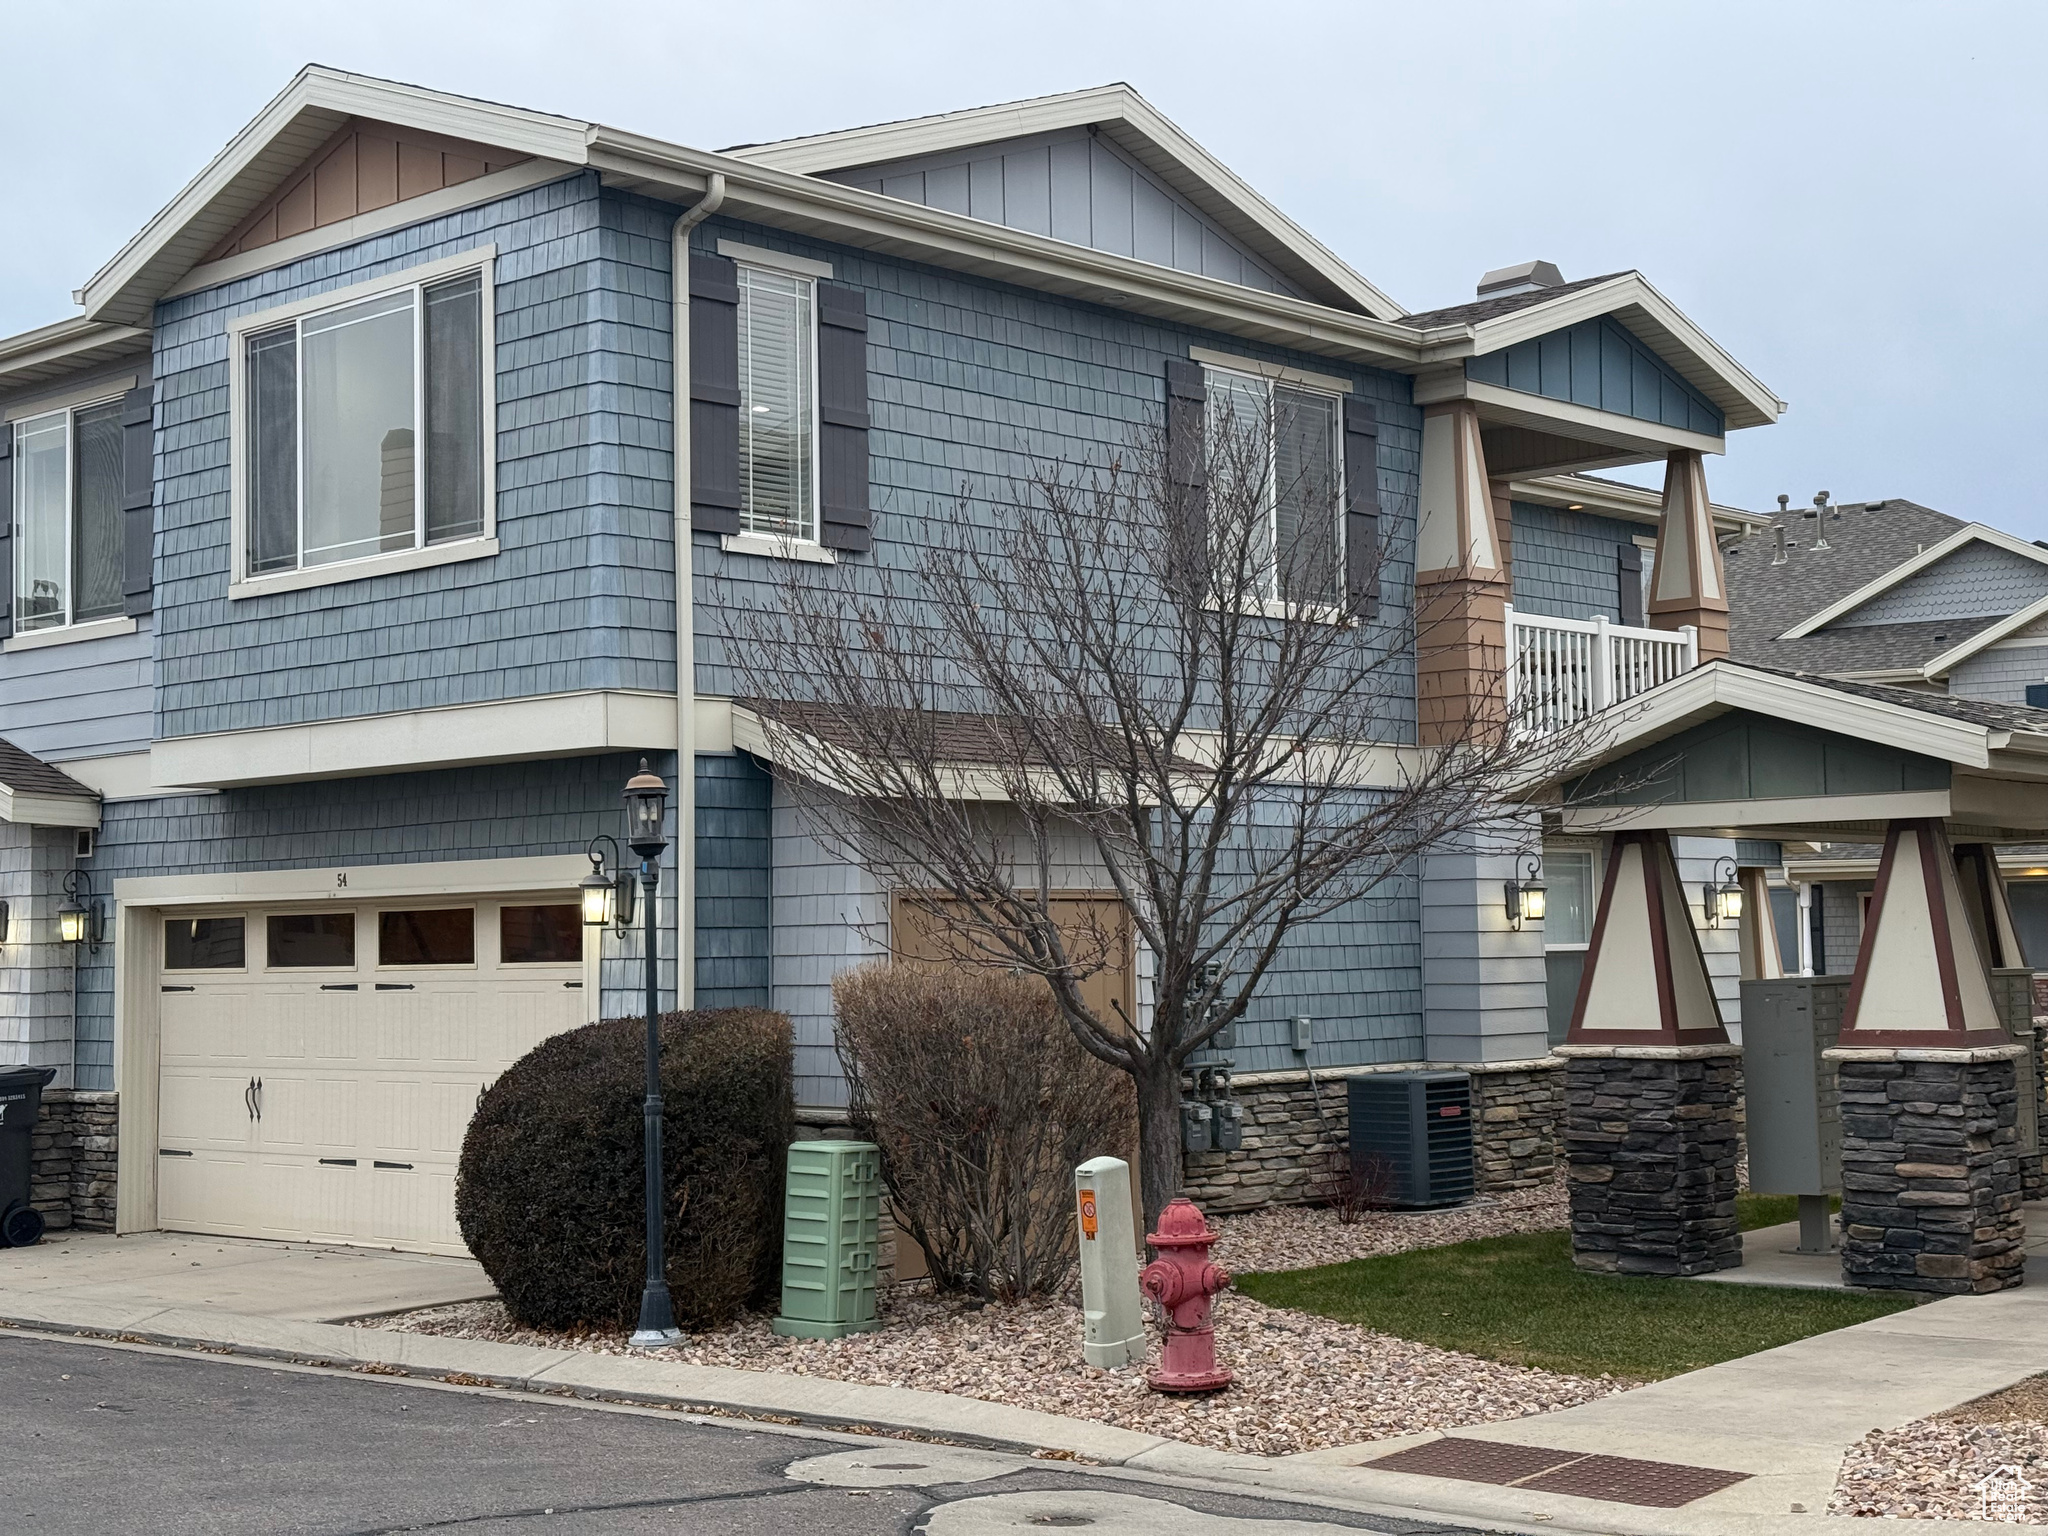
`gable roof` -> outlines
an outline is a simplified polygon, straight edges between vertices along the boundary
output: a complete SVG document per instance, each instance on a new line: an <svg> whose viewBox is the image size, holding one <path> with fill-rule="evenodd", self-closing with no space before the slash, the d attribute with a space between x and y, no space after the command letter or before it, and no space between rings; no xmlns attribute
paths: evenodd
<svg viewBox="0 0 2048 1536"><path fill-rule="evenodd" d="M2048 567L2048 550L1990 526L1971 522L1957 527L1946 539L1921 549L1889 570L1807 616L1784 632L1783 639L1800 639L1848 616L1874 599L1951 556L1971 543L1987 544Z"/></svg>
<svg viewBox="0 0 2048 1536"><path fill-rule="evenodd" d="M86 321L116 327L146 326L160 297L361 238L349 220L263 249L201 265L354 118L495 148L528 163L497 175L531 186L551 176L594 170L607 185L687 206L720 186L727 216L1238 337L1359 364L1414 373L1453 372L1462 359L1610 312L1725 412L1729 428L1768 423L1784 407L1636 273L1524 296L1529 303L1472 323L1402 324L1398 307L1211 158L1126 86L718 153L703 151L596 124L314 66L308 66L77 293ZM964 142L1063 117L1092 122L1162 178L1171 170L1241 232L1287 260L1325 299L1299 298L1082 245L839 183L789 165L828 165L915 143ZM495 194L481 178L432 196L484 199Z"/></svg>
<svg viewBox="0 0 2048 1536"><path fill-rule="evenodd" d="M1126 83L1118 82L1100 87L730 149L735 158L809 175L829 176L864 167L974 147L1083 126L1102 135L1317 302L1391 320L1404 315L1402 307L1250 187Z"/></svg>

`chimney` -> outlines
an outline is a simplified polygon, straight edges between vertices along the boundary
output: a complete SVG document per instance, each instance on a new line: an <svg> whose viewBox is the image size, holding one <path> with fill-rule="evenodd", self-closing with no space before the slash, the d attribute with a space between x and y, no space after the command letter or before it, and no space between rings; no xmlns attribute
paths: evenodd
<svg viewBox="0 0 2048 1536"><path fill-rule="evenodd" d="M1477 287L1477 296L1482 299L1542 290L1563 285L1564 280L1558 266L1548 261L1534 260L1490 271L1483 276Z"/></svg>

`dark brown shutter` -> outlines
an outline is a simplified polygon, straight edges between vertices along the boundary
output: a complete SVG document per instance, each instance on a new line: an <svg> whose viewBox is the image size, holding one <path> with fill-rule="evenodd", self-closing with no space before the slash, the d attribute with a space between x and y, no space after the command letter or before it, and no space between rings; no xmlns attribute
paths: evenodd
<svg viewBox="0 0 2048 1536"><path fill-rule="evenodd" d="M1632 543L1617 546L1617 574L1619 597L1618 618L1622 625L1642 628L1644 621L1642 566L1642 550Z"/></svg>
<svg viewBox="0 0 2048 1536"><path fill-rule="evenodd" d="M689 365L691 470L690 527L722 534L740 532L740 391L738 353L738 288L736 263L726 258L692 254L689 264Z"/></svg>
<svg viewBox="0 0 2048 1536"><path fill-rule="evenodd" d="M830 549L862 553L872 548L872 515L870 506L869 411L866 296L863 289L822 281L817 286L819 328L818 335L819 464L821 516L820 542Z"/></svg>
<svg viewBox="0 0 2048 1536"><path fill-rule="evenodd" d="M12 606L15 587L13 565L13 470L12 455L14 429L10 424L0 423L0 640L13 635Z"/></svg>
<svg viewBox="0 0 2048 1536"><path fill-rule="evenodd" d="M1346 599L1353 613L1370 620L1379 617L1382 554L1379 529L1378 432L1376 405L1353 395L1344 398L1344 431Z"/></svg>
<svg viewBox="0 0 2048 1536"><path fill-rule="evenodd" d="M1208 542L1206 516L1206 375L1202 365L1186 359L1168 358L1165 365L1166 399L1166 457L1169 536L1166 577L1173 583L1191 579L1202 592L1207 590ZM1193 562L1194 570L1183 574L1182 563Z"/></svg>
<svg viewBox="0 0 2048 1536"><path fill-rule="evenodd" d="M144 385L127 392L123 398L125 581L125 612L130 616L148 615L153 609L153 385Z"/></svg>

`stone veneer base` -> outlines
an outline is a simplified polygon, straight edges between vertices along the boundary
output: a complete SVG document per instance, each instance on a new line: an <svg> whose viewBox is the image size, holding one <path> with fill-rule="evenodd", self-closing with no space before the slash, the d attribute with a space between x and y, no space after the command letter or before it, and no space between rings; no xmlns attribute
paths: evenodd
<svg viewBox="0 0 2048 1536"><path fill-rule="evenodd" d="M1910 1052L1887 1059L1878 1052L1836 1059L1841 1098L1843 1187L1841 1263L1845 1282L1852 1286L1953 1294L1992 1292L2022 1284L2024 1263L2023 1184L2018 1145L2016 1075L2013 1054L1994 1060L1913 1059Z"/></svg>
<svg viewBox="0 0 2048 1536"><path fill-rule="evenodd" d="M1692 1050L1643 1055L1618 1051L1568 1056L1564 1129L1574 1264L1591 1272L1687 1277L1741 1265L1741 1240L1736 1212L1739 1109L1742 1085L1740 1051L1725 1046L1711 1053Z"/></svg>
<svg viewBox="0 0 2048 1536"><path fill-rule="evenodd" d="M77 1229L111 1231L115 1225L116 1157L118 1142L118 1095L112 1091L44 1090L39 1118L31 1136L30 1202L43 1214L49 1230Z"/></svg>
<svg viewBox="0 0 2048 1536"><path fill-rule="evenodd" d="M1315 1203L1329 1198L1327 1183L1334 1167L1348 1167L1348 1081L1359 1069L1317 1072L1313 1086L1305 1073L1251 1073L1238 1078L1235 1096L1244 1109L1243 1144L1238 1151L1185 1154L1182 1192L1207 1212L1241 1212L1275 1204ZM1563 1062L1554 1057L1506 1063L1455 1065L1471 1074L1476 1191L1484 1194L1534 1186L1554 1177L1559 1161L1559 1121L1563 1106ZM1408 1063L1375 1070L1412 1071L1428 1069L1425 1063Z"/></svg>

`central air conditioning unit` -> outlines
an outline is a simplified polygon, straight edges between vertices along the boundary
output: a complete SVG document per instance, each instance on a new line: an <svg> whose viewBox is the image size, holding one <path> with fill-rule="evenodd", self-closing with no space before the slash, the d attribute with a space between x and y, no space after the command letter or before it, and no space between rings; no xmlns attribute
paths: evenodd
<svg viewBox="0 0 2048 1536"><path fill-rule="evenodd" d="M1452 1205L1470 1199L1474 1192L1474 1157L1470 1074L1458 1071L1420 1071L1390 1074L1367 1074L1349 1079L1349 1127L1351 1168L1362 1189L1398 1206L1422 1207Z"/></svg>

